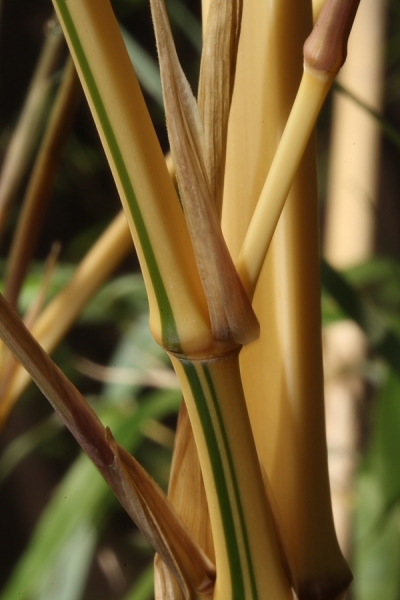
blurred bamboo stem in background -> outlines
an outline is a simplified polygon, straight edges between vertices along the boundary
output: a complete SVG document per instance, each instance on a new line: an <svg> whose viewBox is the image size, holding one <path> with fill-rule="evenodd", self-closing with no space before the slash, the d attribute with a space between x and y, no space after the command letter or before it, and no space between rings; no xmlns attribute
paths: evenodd
<svg viewBox="0 0 400 600"><path fill-rule="evenodd" d="M0 240L6 221L9 207L17 192L19 185L31 158L46 116L50 93L54 83L54 74L62 51L65 47L64 37L57 21L54 17L46 26L46 37L40 57L16 128L12 136L4 162L2 166L0 181Z"/></svg>
<svg viewBox="0 0 400 600"><path fill-rule="evenodd" d="M55 177L58 173L62 153L71 130L81 94L81 86L72 59L69 58L65 66L61 83L53 106L51 111L45 132L38 151L25 195L6 266L4 295L11 306L16 308L20 291L38 241Z"/></svg>
<svg viewBox="0 0 400 600"><path fill-rule="evenodd" d="M373 252L375 212L381 128L378 122L346 95L336 92L334 99L332 143L328 187L324 250L326 259L336 268L346 268L367 260ZM324 333L324 343L326 378L325 389L330 474L335 522L342 551L348 556L350 552L353 478L356 467L359 437L358 426L358 409L364 393L364 386L358 371L365 356L366 342L361 330L352 322L347 321L332 325ZM339 76L340 84L370 107L380 112L382 100L384 15L387 2L372 0L362 0L349 41L349 51L348 58Z"/></svg>

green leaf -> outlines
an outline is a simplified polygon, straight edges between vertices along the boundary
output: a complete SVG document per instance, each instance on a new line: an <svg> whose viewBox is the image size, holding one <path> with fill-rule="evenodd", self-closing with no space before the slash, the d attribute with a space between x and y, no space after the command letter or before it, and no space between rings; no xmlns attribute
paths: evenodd
<svg viewBox="0 0 400 600"><path fill-rule="evenodd" d="M53 437L56 431L60 430L61 424L55 415L52 416L19 436L3 451L0 457L0 485L17 465L40 444L47 441Z"/></svg>
<svg viewBox="0 0 400 600"><path fill-rule="evenodd" d="M354 549L354 555L353 568L355 577L353 586L354 600L374 600L381 598L387 600L397 600L400 596L400 532L399 528L400 518L400 504L396 503L389 512L384 511L380 490L380 486L375 477L373 472L367 472L360 475L358 487L358 500L355 527L356 541Z"/></svg>
<svg viewBox="0 0 400 600"><path fill-rule="evenodd" d="M371 444L358 481L357 490L357 502L355 516L355 541L354 546L355 600L374 600L380 597L390 600L398 600L400 593L400 474L399 470L400 458L400 375L392 369L388 369L385 383L379 391L373 422L374 426Z"/></svg>
<svg viewBox="0 0 400 600"><path fill-rule="evenodd" d="M80 527L75 529L73 533L61 549L54 562L53 568L46 574L36 596L37 600L70 600L79 600L82 596L88 572L91 565L94 550L97 539L97 530L89 521L81 523Z"/></svg>
<svg viewBox="0 0 400 600"><path fill-rule="evenodd" d="M378 394L376 415L374 421L374 430L372 443L368 458L370 466L374 473L381 488L385 506L388 507L400 499L400 400L400 377L396 371L390 369L385 383Z"/></svg>
<svg viewBox="0 0 400 600"><path fill-rule="evenodd" d="M2 600L30 600L42 587L44 581L48 581L53 568L57 569L57 564L65 549L65 545L81 530L95 528L97 536L104 522L113 497L105 482L85 455L81 455L75 462L57 489L41 518L25 551L15 568L1 596ZM107 426L111 427L120 443L134 451L143 437L142 426L149 418L158 419L177 410L180 402L180 393L175 391L153 393L139 407L128 410L126 405L118 408L106 406L104 411L100 411L100 416Z"/></svg>

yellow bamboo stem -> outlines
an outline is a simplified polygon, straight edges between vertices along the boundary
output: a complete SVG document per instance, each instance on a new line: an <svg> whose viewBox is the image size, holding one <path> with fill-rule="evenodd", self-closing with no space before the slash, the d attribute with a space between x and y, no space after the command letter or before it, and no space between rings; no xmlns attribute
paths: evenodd
<svg viewBox="0 0 400 600"><path fill-rule="evenodd" d="M324 242L324 249L327 259L338 268L345 268L363 261L371 254L374 230L377 180L377 166L379 154L380 126L365 110L343 94L336 92L334 96L334 107L333 120L334 124L328 187L326 223ZM338 78L340 84L369 106L379 111L382 105L383 28L384 26L385 2L375 2L371 0L362 1L349 42L349 56ZM367 45L362 41L368 39Z"/></svg>
<svg viewBox="0 0 400 600"><path fill-rule="evenodd" d="M214 547L207 502L197 449L194 440L193 432L190 422L185 401L182 401L178 421L175 439L174 451L168 489L168 498L193 537L211 560L215 563ZM184 600L184 596L171 572L157 554L154 562L155 574L155 600L165 600L170 597L176 600Z"/></svg>
<svg viewBox="0 0 400 600"><path fill-rule="evenodd" d="M287 140L271 164L301 78L303 45L312 27L311 2L285 1L272 6L249 1L244 5L238 63L229 129L223 215L224 232L233 256L237 258L251 220L253 231L248 233L238 265L249 293L255 291L253 304L261 326L261 338L242 350L241 370L246 399L258 453L268 475L291 553L292 580L299 598L332 597L349 584L350 574L339 551L333 526L328 476L324 418L320 317L317 190L316 183L315 148L312 141L300 165L275 232L274 228L283 204L278 208L277 193L285 200L290 187L283 188L289 170L296 169L300 161L297 153L296 164L289 164L296 151ZM296 146L296 129L300 132L313 124L304 122L312 111L304 99L300 99L291 139ZM323 87L330 77L328 73L324 82L309 79L309 83L320 87L320 102L327 89ZM253 213L260 194L269 200L254 218ZM265 250L273 234L273 240L264 263ZM264 255L257 247L264 243ZM265 179L269 190L262 191Z"/></svg>
<svg viewBox="0 0 400 600"><path fill-rule="evenodd" d="M164 158L113 12L109 0L53 0L60 21L63 25L69 45L112 170L135 244L149 297L151 331L157 342L182 351L199 351L212 345L208 309L196 265L184 216L174 187L166 167ZM158 304L160 285L170 306L170 312L176 321L166 334L162 319L166 309ZM150 268L146 262L146 250L155 255ZM141 225L136 224L132 215L140 212ZM171 273L174 273L173 283L169 284ZM157 283L153 280L158 269ZM133 200L133 190L137 196Z"/></svg>
<svg viewBox="0 0 400 600"><path fill-rule="evenodd" d="M288 581L282 565L275 537L272 516L267 503L260 469L245 403L238 365L238 348L224 354L207 359L193 360L171 355L171 359L182 386L200 460L210 514L214 545L217 576L212 600L226 600L230 598L289 600L292 596ZM215 447L211 440L215 436Z"/></svg>

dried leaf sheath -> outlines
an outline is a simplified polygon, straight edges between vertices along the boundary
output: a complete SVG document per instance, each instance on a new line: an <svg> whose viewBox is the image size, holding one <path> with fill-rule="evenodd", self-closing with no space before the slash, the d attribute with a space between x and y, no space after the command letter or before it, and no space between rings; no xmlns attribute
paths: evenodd
<svg viewBox="0 0 400 600"><path fill-rule="evenodd" d="M104 428L97 416L80 393L49 357L27 330L18 316L9 306L2 295L0 295L0 337L15 355L47 398L80 445L99 470L127 512L143 532L174 574L184 593L188 590L206 591L212 589L215 573L213 565L193 540L163 493L131 455L116 443L109 430Z"/></svg>
<svg viewBox="0 0 400 600"><path fill-rule="evenodd" d="M130 515L134 515L140 529L158 552L170 570L174 575L185 598L190 598L193 592L204 594L212 593L215 577L215 568L198 546L193 543L192 539L160 489L155 484L146 472L129 453L118 445L112 437L111 432L107 429L107 438L114 451L114 462L113 469L102 474L110 484L114 492L118 491L118 497L121 503ZM115 482L108 480L111 473L111 478L115 478Z"/></svg>
<svg viewBox="0 0 400 600"><path fill-rule="evenodd" d="M217 341L244 344L248 343L257 337L259 332L258 323L236 271L223 238L215 205L206 166L202 126L196 102L178 61L163 0L151 0L151 4L158 49L169 138L182 202L200 276L207 301L210 315L213 337Z"/></svg>
<svg viewBox="0 0 400 600"><path fill-rule="evenodd" d="M199 462L198 453L196 448L185 400L183 400L180 409L175 440L175 447L168 490L168 496L196 541L200 544L209 558L214 562L214 547L203 480ZM192 498L188 498L187 491L190 490Z"/></svg>
<svg viewBox="0 0 400 600"><path fill-rule="evenodd" d="M221 217L222 207L223 184L225 167L228 122L236 68L236 60L240 31L242 7L242 0L235 0L228 2L221 0L215 0L211 4L205 29L201 63L198 96L198 104L204 130L204 151L211 192L219 217Z"/></svg>
<svg viewBox="0 0 400 600"><path fill-rule="evenodd" d="M185 402L182 401L179 415L169 483L168 498L184 522L192 536L213 562L215 561L213 540L209 515L203 480L201 472L198 454ZM171 598L175 600L182 600L183 597L175 578L157 554L155 560L155 600L164 600Z"/></svg>

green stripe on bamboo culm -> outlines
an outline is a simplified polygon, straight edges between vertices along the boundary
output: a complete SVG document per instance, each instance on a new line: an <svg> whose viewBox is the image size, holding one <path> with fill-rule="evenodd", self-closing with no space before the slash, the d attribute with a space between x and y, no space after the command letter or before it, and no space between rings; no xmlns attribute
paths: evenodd
<svg viewBox="0 0 400 600"><path fill-rule="evenodd" d="M202 366L206 380L208 385L214 408L219 424L219 428L222 437L227 459L229 464L229 469L231 474L233 490L235 495L236 505L242 533L244 547L248 569L250 582L252 593L252 598L257 599L258 595L256 581L256 577L254 571L249 540L244 513L241 500L240 489L237 479L232 455L228 438L227 436L223 418L218 400L218 396L206 361Z"/></svg>
<svg viewBox="0 0 400 600"><path fill-rule="evenodd" d="M244 600L245 596L245 586L243 574L243 566L240 557L233 513L227 485L227 477L231 476L225 472L220 453L214 424L212 420L206 397L199 376L193 363L189 360L179 358L192 392L205 439L213 474L222 522L230 571L232 594L231 600Z"/></svg>
<svg viewBox="0 0 400 600"><path fill-rule="evenodd" d="M173 352L181 352L180 341L172 309L160 272L143 217L141 213L125 162L121 153L94 77L69 10L66 3L58 0L56 4L61 15L82 72L83 77L90 92L92 101L113 158L128 205L132 215L151 279L159 310L162 331L163 345Z"/></svg>

